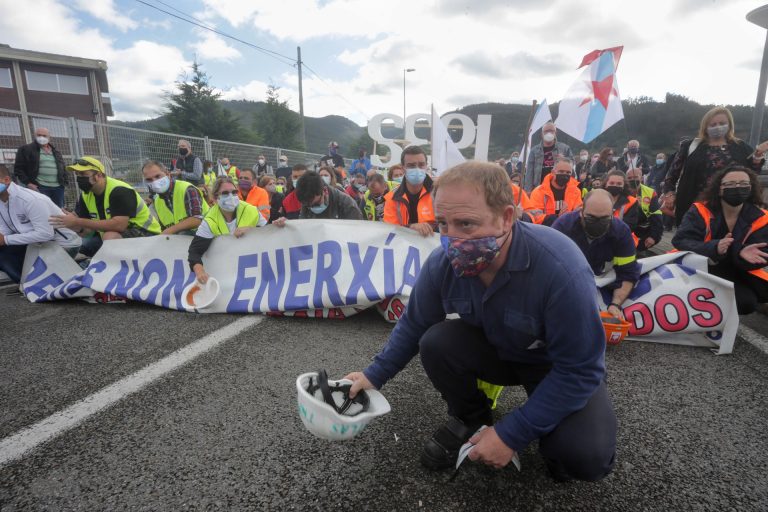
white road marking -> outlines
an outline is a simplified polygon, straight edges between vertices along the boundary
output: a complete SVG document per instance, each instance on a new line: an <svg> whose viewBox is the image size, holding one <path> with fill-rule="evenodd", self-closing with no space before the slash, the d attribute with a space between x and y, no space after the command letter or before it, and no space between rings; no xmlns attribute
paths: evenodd
<svg viewBox="0 0 768 512"><path fill-rule="evenodd" d="M116 382L35 424L20 431L0 441L0 467L23 456L40 445L75 427L91 416L113 405L127 396L139 391L153 382L262 321L265 317L258 315L248 315L176 351L162 359Z"/></svg>
<svg viewBox="0 0 768 512"><path fill-rule="evenodd" d="M749 327L742 324L738 327L737 336L740 337L754 346L768 355L768 338L767 338Z"/></svg>

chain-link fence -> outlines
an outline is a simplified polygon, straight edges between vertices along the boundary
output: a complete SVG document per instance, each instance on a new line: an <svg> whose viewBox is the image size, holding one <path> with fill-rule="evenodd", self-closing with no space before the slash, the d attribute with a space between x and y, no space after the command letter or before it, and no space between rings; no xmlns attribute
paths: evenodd
<svg viewBox="0 0 768 512"><path fill-rule="evenodd" d="M217 161L223 158L229 158L231 163L241 169L253 167L262 154L273 171L277 169L280 155L287 156L289 166L301 163L312 167L324 155L286 149L269 147L176 134L84 121L73 118L65 118L0 109L0 163L13 167L17 148L33 141L35 129L44 127L49 129L51 144L59 150L68 164L83 155L95 156L104 163L107 174L130 184L142 193L146 192L141 171L144 162L151 159L160 161L170 168L178 155L178 141L182 139L190 142L193 154L216 165ZM74 177L68 174L65 197L66 208L73 208L77 201L78 193ZM346 166L350 165L352 160L346 159Z"/></svg>

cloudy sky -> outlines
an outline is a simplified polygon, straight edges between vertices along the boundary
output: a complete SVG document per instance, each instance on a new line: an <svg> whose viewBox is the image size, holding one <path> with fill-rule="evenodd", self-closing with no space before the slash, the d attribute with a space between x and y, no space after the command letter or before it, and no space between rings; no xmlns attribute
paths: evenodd
<svg viewBox="0 0 768 512"><path fill-rule="evenodd" d="M297 46L301 46L303 59L313 72L304 71L304 109L307 116L343 115L362 125L375 113L403 111L403 68L416 68L407 75L407 113L428 112L432 102L441 113L478 102L530 103L531 99L558 101L578 75L576 67L589 50L625 45L617 76L622 98L648 96L662 100L667 91L682 94L703 103L754 104L766 31L746 21L745 14L765 2L738 0L593 1L563 0L142 0L175 15L192 17L209 26L275 53L264 52L193 26L134 0L0 0L0 42L19 48L106 60L112 100L117 119L134 120L157 116L162 108L164 91L172 89L174 82L196 57L226 99L263 100L269 82L281 87L281 96L298 111L297 69L289 60L295 59Z"/></svg>

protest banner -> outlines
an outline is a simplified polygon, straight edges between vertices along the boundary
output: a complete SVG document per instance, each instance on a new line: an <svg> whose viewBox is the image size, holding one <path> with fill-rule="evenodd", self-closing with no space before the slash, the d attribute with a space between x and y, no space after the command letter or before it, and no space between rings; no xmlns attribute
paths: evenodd
<svg viewBox="0 0 768 512"><path fill-rule="evenodd" d="M203 258L206 271L221 284L219 296L199 313L268 313L277 315L343 318L388 298L399 297L405 303L422 265L432 250L439 246L438 237L425 238L408 229L382 223L337 220L333 221L297 220L288 222L284 228L269 226L252 230L240 239L226 235L215 239ZM158 236L144 238L107 241L85 270L81 270L56 244L33 245L28 249L22 274L24 295L32 302L91 297L97 292L183 311L195 311L182 301L182 292L195 278L186 261L191 236Z"/></svg>
<svg viewBox="0 0 768 512"><path fill-rule="evenodd" d="M387 321L396 322L404 312L410 293L424 261L439 244L437 236L425 238L411 230L387 224L358 221L330 221L302 220L288 222L285 228L270 226L253 230L240 239L229 236L216 238L204 257L205 270L220 282L220 293L210 306L198 311L183 302L183 291L195 280L186 260L191 236L165 236L107 241L84 271L55 243L31 245L24 262L22 290L32 303L74 298L122 297L171 309L209 313L265 313L270 315L322 318L345 318L374 305ZM642 275L624 306L625 315L632 324L628 339L708 347L723 355L731 352L739 323L732 283L707 273L706 257L683 252L641 259ZM615 280L613 270L596 278L597 301L604 309L611 300L610 293L599 289Z"/></svg>

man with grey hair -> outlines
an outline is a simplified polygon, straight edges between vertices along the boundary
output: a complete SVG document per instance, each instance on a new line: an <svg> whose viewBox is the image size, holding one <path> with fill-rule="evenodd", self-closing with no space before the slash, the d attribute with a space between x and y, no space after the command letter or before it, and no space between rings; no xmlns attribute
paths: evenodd
<svg viewBox="0 0 768 512"><path fill-rule="evenodd" d="M65 171L65 163L62 155L50 142L50 134L48 128L38 127L35 131L35 142L19 147L16 154L13 171L15 179L21 184L28 188L39 192L47 196L60 208L64 206L64 186L67 181Z"/></svg>
<svg viewBox="0 0 768 512"><path fill-rule="evenodd" d="M617 165L620 170L626 173L628 170L637 168L641 169L643 176L646 176L650 171L650 166L645 156L640 153L640 143L636 140L630 140L627 144L627 148L621 158L617 161Z"/></svg>
<svg viewBox="0 0 768 512"><path fill-rule="evenodd" d="M171 173L171 175L197 186L203 185L203 164L201 159L193 154L190 142L183 139L178 141L178 146L179 158L175 159L174 169Z"/></svg>
<svg viewBox="0 0 768 512"><path fill-rule="evenodd" d="M572 157L572 152L569 146L556 140L556 127L554 123L550 121L545 123L541 130L542 136L542 140L539 144L532 146L528 159L524 179L523 188L530 194L534 189L544 182L544 178L551 173L558 156Z"/></svg>

